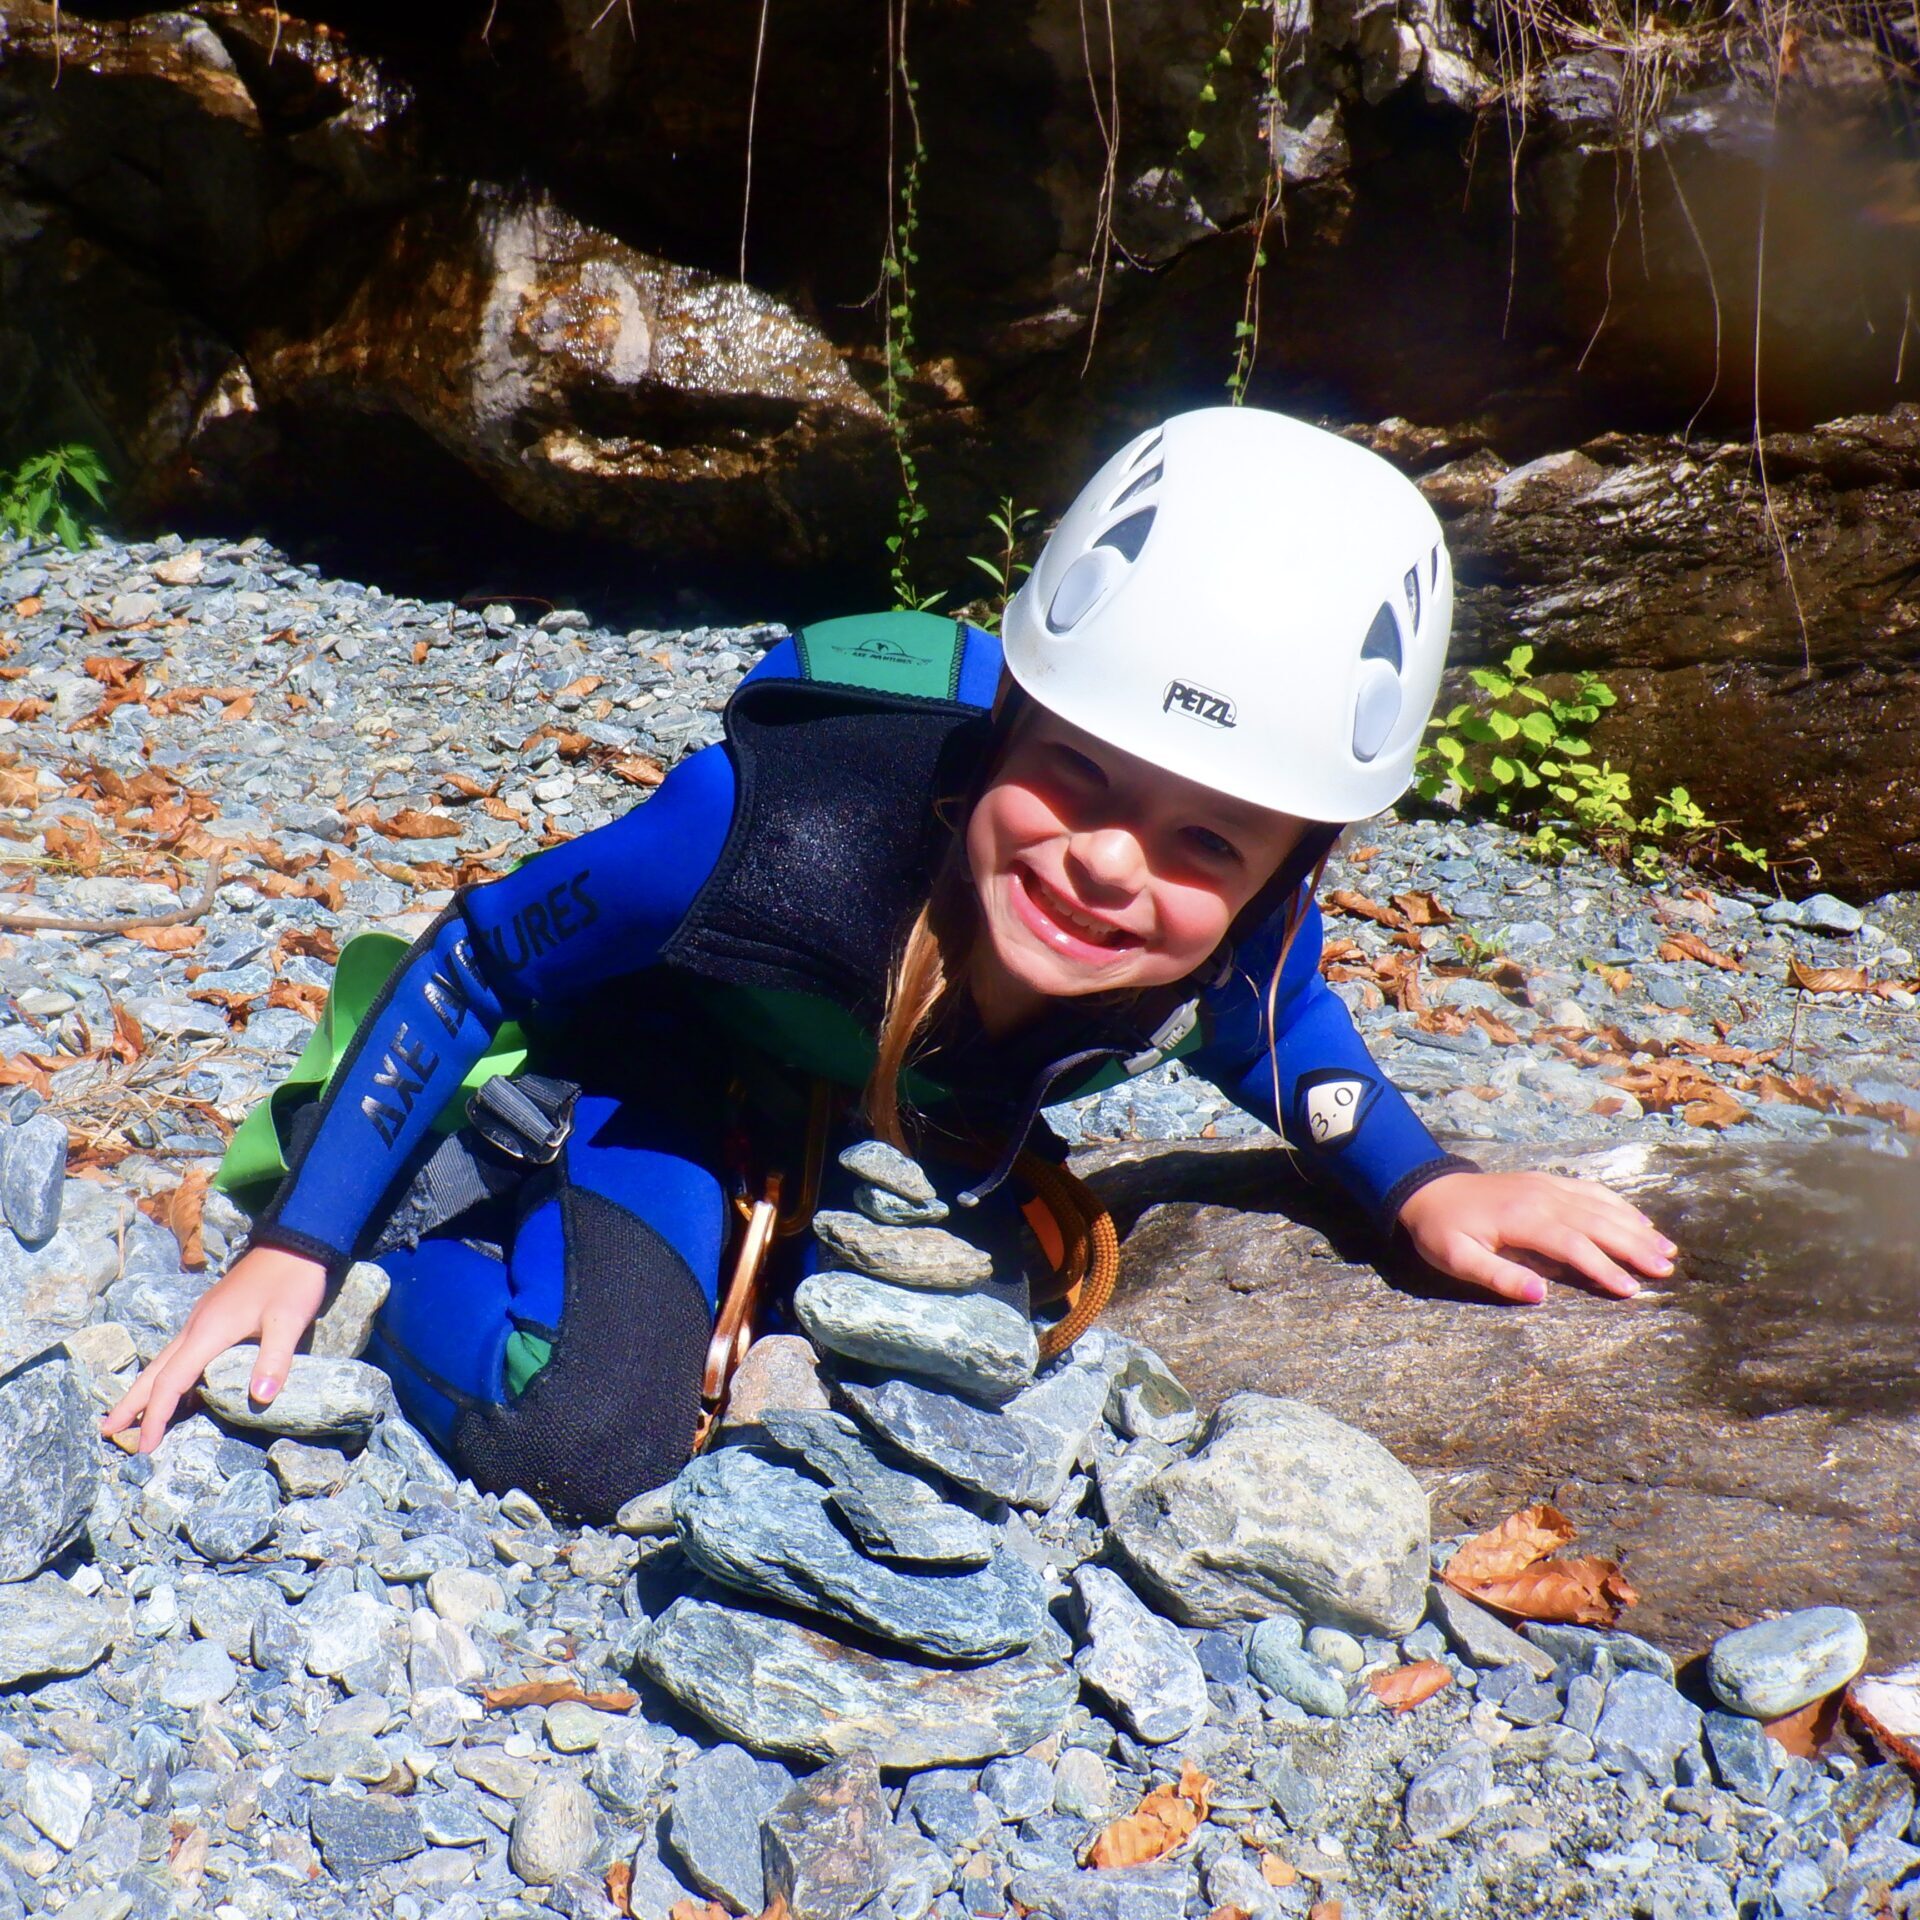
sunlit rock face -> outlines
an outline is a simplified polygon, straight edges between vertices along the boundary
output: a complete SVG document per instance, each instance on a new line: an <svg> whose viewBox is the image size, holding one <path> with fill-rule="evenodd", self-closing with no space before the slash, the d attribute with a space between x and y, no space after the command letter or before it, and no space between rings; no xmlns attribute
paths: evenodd
<svg viewBox="0 0 1920 1920"><path fill-rule="evenodd" d="M1620 1552L1643 1599L1625 1623L1682 1654L1771 1610L1847 1604L1864 1615L1877 1649L1911 1648L1920 1637L1912 1495L1920 1454L1920 1198L1911 1162L1844 1146L1742 1145L1730 1139L1703 1147L1641 1145L1561 1154L1488 1147L1488 1166L1530 1164L1610 1180L1683 1247L1677 1273L1627 1304L1556 1286L1543 1305L1516 1311L1408 1275L1382 1280L1359 1244L1328 1242L1274 1149L1114 1148L1087 1158L1097 1186L1132 1224L1110 1324L1154 1345L1208 1406L1245 1389L1300 1398L1371 1433L1418 1473L1432 1497L1435 1536L1481 1528L1534 1501L1552 1501L1576 1522L1586 1548Z"/></svg>

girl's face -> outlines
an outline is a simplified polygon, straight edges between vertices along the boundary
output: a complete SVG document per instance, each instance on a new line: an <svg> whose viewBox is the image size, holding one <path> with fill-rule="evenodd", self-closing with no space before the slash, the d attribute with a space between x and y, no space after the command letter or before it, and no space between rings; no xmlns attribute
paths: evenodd
<svg viewBox="0 0 1920 1920"><path fill-rule="evenodd" d="M1006 1029L1035 1013L1046 999L1152 987L1185 978L1210 957L1234 920L1300 840L1305 824L1205 788L1095 739L1043 708L1029 708L968 822L964 845L983 916L969 975L976 1003L990 1032Z"/></svg>

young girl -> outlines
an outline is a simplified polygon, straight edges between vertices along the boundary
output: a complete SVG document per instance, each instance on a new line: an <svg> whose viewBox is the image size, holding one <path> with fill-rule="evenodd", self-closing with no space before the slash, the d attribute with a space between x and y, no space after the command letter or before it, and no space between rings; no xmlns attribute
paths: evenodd
<svg viewBox="0 0 1920 1920"><path fill-rule="evenodd" d="M1405 790L1443 666L1453 587L1439 524L1415 487L1371 452L1274 413L1219 408L1176 416L1108 461L1063 519L1007 613L1005 641L923 613L832 621L792 634L760 661L729 703L726 742L689 757L642 808L454 901L385 984L321 1101L299 1114L289 1171L239 1259L105 1420L151 1449L209 1361L235 1342L258 1340L252 1396L271 1401L333 1278L356 1256L376 1255L393 1279L369 1358L390 1372L405 1414L484 1488L520 1485L587 1519L672 1476L687 1456L714 1313L742 1120L801 1131L809 1077L864 1092L840 1129L899 1137L909 1112L923 1155L967 1139L1012 1160L1041 1108L1177 1057L1286 1136L1307 1169L1330 1178L1440 1270L1513 1302L1543 1297L1537 1255L1620 1297L1671 1266L1672 1247L1635 1208L1600 1186L1542 1175L1486 1175L1442 1151L1371 1059L1321 973L1314 883L1341 825L1386 808ZM488 1082L449 1141L433 1124L509 1017L532 1031L540 1075Z"/></svg>

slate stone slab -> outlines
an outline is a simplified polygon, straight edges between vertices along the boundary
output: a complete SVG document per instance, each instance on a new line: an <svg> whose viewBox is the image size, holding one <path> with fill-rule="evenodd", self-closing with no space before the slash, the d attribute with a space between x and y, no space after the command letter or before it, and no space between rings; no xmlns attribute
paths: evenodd
<svg viewBox="0 0 1920 1920"><path fill-rule="evenodd" d="M0 1211L20 1243L36 1247L53 1236L59 1224L69 1143L65 1124L49 1113L40 1112L0 1136Z"/></svg>
<svg viewBox="0 0 1920 1920"><path fill-rule="evenodd" d="M263 1405L254 1403L248 1394L258 1349L250 1345L232 1348L214 1360L206 1370L201 1389L202 1400L210 1412L231 1424L299 1439L363 1441L393 1405L392 1385L382 1372L357 1360L296 1355L274 1401Z"/></svg>
<svg viewBox="0 0 1920 1920"><path fill-rule="evenodd" d="M843 1357L888 1369L920 1374L986 1400L1002 1401L1030 1382L1038 1365L1038 1344L1030 1321L1005 1302L980 1294L938 1294L905 1288L844 1271L810 1274L795 1291L794 1308L803 1328L816 1343Z"/></svg>
<svg viewBox="0 0 1920 1920"><path fill-rule="evenodd" d="M815 1214L812 1228L829 1262L904 1287L961 1293L991 1280L994 1269L989 1254L942 1227L927 1225L906 1226L876 1223L861 1213L827 1209Z"/></svg>
<svg viewBox="0 0 1920 1920"><path fill-rule="evenodd" d="M955 1660L989 1659L1027 1646L1039 1631L1045 1610L1045 1592L1035 1572L1002 1549L985 1567L951 1572L912 1573L866 1558L828 1511L828 1491L793 1467L736 1444L692 1461L675 1482L673 1509L683 1548L693 1562L718 1580L844 1621L924 1653Z"/></svg>
<svg viewBox="0 0 1920 1920"><path fill-rule="evenodd" d="M1404 1815L1409 1836L1419 1845L1447 1838L1461 1832L1490 1801L1494 1783L1493 1754L1483 1743L1466 1741L1419 1774L1408 1788L1404 1804Z"/></svg>
<svg viewBox="0 0 1920 1920"><path fill-rule="evenodd" d="M24 1680L81 1673L97 1663L112 1643L123 1618L102 1595L81 1596L55 1574L43 1574L26 1581L0 1586L0 1687L11 1686Z"/></svg>
<svg viewBox="0 0 1920 1920"><path fill-rule="evenodd" d="M757 1429L782 1451L800 1458L832 1488L829 1503L853 1530L863 1550L880 1558L960 1566L983 1566L993 1557L997 1543L993 1530L975 1516L945 1500L925 1480L885 1463L854 1421L834 1412L767 1409L760 1416Z"/></svg>
<svg viewBox="0 0 1920 1920"><path fill-rule="evenodd" d="M1081 1566L1072 1579L1084 1613L1089 1644L1074 1663L1083 1681L1115 1706L1132 1732L1151 1745L1183 1738L1206 1717L1209 1704L1206 1678L1195 1654L1175 1627L1151 1613L1115 1573L1095 1566Z"/></svg>
<svg viewBox="0 0 1920 1920"><path fill-rule="evenodd" d="M1031 1510L1045 1512L1058 1501L1074 1469L1089 1453L1093 1432L1100 1425L1113 1379L1128 1359L1126 1347L1096 1328L1088 1332L1059 1360L1000 1410L1026 1437L1033 1462L1013 1502Z"/></svg>
<svg viewBox="0 0 1920 1920"><path fill-rule="evenodd" d="M887 1380L874 1387L845 1380L837 1386L838 1395L870 1428L912 1459L936 1470L959 1486L1004 1502L1014 1500L1032 1473L1032 1452L1026 1434L999 1411L978 1406L960 1396L902 1380Z"/></svg>
<svg viewBox="0 0 1920 1920"><path fill-rule="evenodd" d="M0 1582L20 1581L37 1573L82 1535L100 1483L100 1444L89 1402L72 1363L57 1346L31 1359L0 1379L0 1521Z"/></svg>
<svg viewBox="0 0 1920 1920"><path fill-rule="evenodd" d="M852 1920L887 1886L894 1864L890 1817L872 1754L857 1753L823 1768L796 1784L760 1825L768 1898L784 1900L793 1920Z"/></svg>
<svg viewBox="0 0 1920 1920"><path fill-rule="evenodd" d="M1011 1894L1027 1908L1046 1914L1050 1920L1183 1920L1189 1900L1197 1893L1197 1878L1190 1866L1171 1865L1081 1871L1071 1868L1040 1868L1016 1872L1010 1883Z"/></svg>
<svg viewBox="0 0 1920 1920"><path fill-rule="evenodd" d="M640 1654L642 1668L671 1693L725 1734L757 1751L819 1761L868 1750L884 1769L909 1769L978 1761L1028 1749L1060 1728L1078 1697L1078 1678L1058 1661L1032 1652L971 1668L944 1670L855 1648L782 1616L688 1595L674 1601L654 1623Z"/></svg>
<svg viewBox="0 0 1920 1920"><path fill-rule="evenodd" d="M725 1744L696 1755L678 1774L670 1804L668 1832L671 1844L695 1886L741 1913L757 1916L767 1904L760 1834L761 1822L793 1787L794 1775L777 1761L758 1758L736 1745Z"/></svg>
<svg viewBox="0 0 1920 1920"><path fill-rule="evenodd" d="M373 1794L362 1797L324 1794L314 1796L309 1813L310 1831L328 1870L342 1880L355 1880L364 1873L420 1854L426 1844L418 1815L411 1806L386 1794Z"/></svg>
<svg viewBox="0 0 1920 1920"><path fill-rule="evenodd" d="M191 1510L184 1530L197 1553L214 1563L237 1561L261 1544L272 1533L280 1505L280 1489L274 1474L263 1470L250 1470L235 1475L211 1504Z"/></svg>
<svg viewBox="0 0 1920 1920"><path fill-rule="evenodd" d="M1618 1675L1610 1685L1594 1738L1597 1757L1617 1771L1638 1773L1659 1787L1674 1783L1677 1761L1701 1739L1704 1715L1672 1687L1645 1673L1629 1672Z"/></svg>

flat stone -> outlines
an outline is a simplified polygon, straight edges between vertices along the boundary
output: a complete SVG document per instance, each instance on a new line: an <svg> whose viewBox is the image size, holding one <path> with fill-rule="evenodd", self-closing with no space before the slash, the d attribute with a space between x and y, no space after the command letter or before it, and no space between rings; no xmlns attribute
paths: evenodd
<svg viewBox="0 0 1920 1920"><path fill-rule="evenodd" d="M946 1202L937 1198L924 1202L909 1201L874 1183L862 1182L855 1187L852 1197L855 1207L869 1219L882 1226L908 1227L940 1225L950 1217L950 1209Z"/></svg>
<svg viewBox="0 0 1920 1920"><path fill-rule="evenodd" d="M1153 1346L1206 1407L1242 1390L1300 1394L1370 1432L1432 1487L1435 1533L1472 1534L1567 1483L1581 1486L1581 1532L1624 1560L1643 1599L1632 1615L1637 1634L1689 1654L1757 1615L1831 1601L1858 1611L1876 1648L1920 1648L1920 1582L1890 1534L1857 1516L1910 1512L1920 1380L1920 1189L1913 1163L1856 1143L1768 1140L1757 1127L1680 1138L1666 1130L1611 1145L1525 1145L1475 1140L1468 1150L1491 1171L1549 1170L1614 1184L1681 1245L1677 1271L1624 1304L1558 1284L1519 1316L1389 1285L1359 1252L1339 1258L1341 1204L1303 1188L1277 1147L1206 1141L1102 1147L1074 1161L1121 1219L1138 1217L1123 1254L1128 1277L1101 1325ZM1632 1462L1633 1473L1593 1477L1593 1460ZM1845 1084L1840 1048L1822 1071Z"/></svg>
<svg viewBox="0 0 1920 1920"><path fill-rule="evenodd" d="M1030 1382L1038 1365L1038 1344L1031 1322L1007 1303L982 1294L939 1294L901 1287L856 1274L830 1271L808 1275L794 1292L795 1315L815 1343L845 1357L882 1368L920 1374L986 1400L1002 1401Z"/></svg>
<svg viewBox="0 0 1920 1920"><path fill-rule="evenodd" d="M225 1700L238 1684L238 1672L234 1660L221 1644L202 1640L182 1648L160 1677L156 1691L163 1703L185 1712Z"/></svg>
<svg viewBox="0 0 1920 1920"><path fill-rule="evenodd" d="M833 1411L766 1410L759 1428L782 1452L798 1457L832 1488L828 1503L852 1529L863 1550L880 1558L942 1565L983 1566L992 1559L998 1542L994 1530L973 1515L942 1498L925 1480L885 1463L855 1422Z"/></svg>
<svg viewBox="0 0 1920 1920"><path fill-rule="evenodd" d="M57 1346L31 1358L0 1379L0 1456L8 1465L0 1481L0 1582L14 1582L36 1575L82 1535L100 1485L100 1445L92 1406L73 1365Z"/></svg>
<svg viewBox="0 0 1920 1920"><path fill-rule="evenodd" d="M21 1124L0 1131L0 1212L20 1243L35 1247L51 1238L59 1226L69 1144L66 1125L49 1112L38 1112Z"/></svg>
<svg viewBox="0 0 1920 1920"><path fill-rule="evenodd" d="M280 1488L273 1474L260 1468L233 1475L215 1500L204 1507L196 1506L188 1515L185 1530L188 1540L201 1557L216 1564L240 1560L272 1534L280 1507Z"/></svg>
<svg viewBox="0 0 1920 1920"><path fill-rule="evenodd" d="M408 1804L384 1793L352 1797L327 1793L313 1796L309 1813L310 1832L329 1871L339 1879L351 1881L363 1874L420 1853L426 1844L418 1813Z"/></svg>
<svg viewBox="0 0 1920 1920"><path fill-rule="evenodd" d="M1078 1696L1078 1679L1057 1660L1032 1652L970 1668L945 1670L855 1649L789 1620L691 1596L675 1600L655 1621L640 1654L643 1670L719 1730L757 1751L818 1760L869 1750L884 1769L906 1769L978 1761L1030 1748L1060 1728Z"/></svg>
<svg viewBox="0 0 1920 1920"><path fill-rule="evenodd" d="M1429 1548L1427 1498L1412 1474L1370 1436L1303 1402L1242 1393L1221 1405L1199 1450L1147 1480L1113 1522L1113 1535L1126 1556L1181 1621L1211 1627L1291 1608L1317 1621L1395 1638L1416 1626L1425 1610Z"/></svg>
<svg viewBox="0 0 1920 1920"><path fill-rule="evenodd" d="M517 1806L509 1836L508 1861L521 1880L536 1886L552 1885L585 1866L593 1851L597 1835L593 1797L576 1780L551 1778L539 1781Z"/></svg>
<svg viewBox="0 0 1920 1920"><path fill-rule="evenodd" d="M1085 1748L1074 1747L1061 1754L1053 1769L1053 1805L1061 1813L1096 1823L1104 1821L1113 1810L1114 1788L1111 1768L1102 1756Z"/></svg>
<svg viewBox="0 0 1920 1920"><path fill-rule="evenodd" d="M1715 1642L1709 1658L1708 1681L1715 1695L1729 1711L1765 1721L1781 1718L1846 1685L1864 1668L1868 1653L1867 1629L1858 1614L1840 1606L1804 1610L1728 1633Z"/></svg>
<svg viewBox="0 0 1920 1920"><path fill-rule="evenodd" d="M1247 1649L1248 1668L1253 1678L1283 1699L1320 1718L1344 1718L1350 1708L1344 1678L1301 1648L1299 1624L1289 1619L1279 1618L1260 1622L1249 1637Z"/></svg>
<svg viewBox="0 0 1920 1920"><path fill-rule="evenodd" d="M102 1595L84 1596L55 1574L43 1574L26 1581L0 1586L0 1688L26 1680L84 1673L103 1656L115 1637L120 1617Z"/></svg>
<svg viewBox="0 0 1920 1920"><path fill-rule="evenodd" d="M55 1846L68 1853L79 1844L94 1800L93 1781L79 1768L61 1768L41 1758L29 1762L20 1780L19 1811Z"/></svg>
<svg viewBox="0 0 1920 1920"><path fill-rule="evenodd" d="M203 1404L217 1417L234 1425L303 1439L364 1441L393 1403L391 1384L382 1372L357 1360L294 1355L285 1380L271 1404L257 1405L248 1394L258 1348L250 1345L231 1348L208 1365L200 1391Z"/></svg>
<svg viewBox="0 0 1920 1920"><path fill-rule="evenodd" d="M730 1445L691 1461L675 1482L674 1515L687 1557L715 1578L845 1622L927 1654L958 1660L986 1659L1025 1648L1039 1632L1045 1611L1045 1591L1034 1571L1002 1549L986 1566L950 1572L908 1572L864 1557L828 1512L828 1490L792 1467L743 1446Z"/></svg>
<svg viewBox="0 0 1920 1920"><path fill-rule="evenodd" d="M856 1752L800 1780L762 1822L760 1829L768 1899L784 1900L793 1920L851 1920L884 1890L893 1870L891 1822L872 1755Z"/></svg>
<svg viewBox="0 0 1920 1920"><path fill-rule="evenodd" d="M1866 920L1861 908L1839 899L1831 893L1819 892L1800 901L1798 924L1811 930L1844 936L1859 933Z"/></svg>
<svg viewBox="0 0 1920 1920"><path fill-rule="evenodd" d="M1026 1434L996 1410L980 1407L961 1397L901 1380L888 1380L875 1387L843 1381L837 1393L867 1426L910 1458L941 1473L962 1488L1002 1501L1014 1500L1033 1473L1032 1451Z"/></svg>
<svg viewBox="0 0 1920 1920"><path fill-rule="evenodd" d="M993 1761L980 1774L980 1790L990 1801L1004 1821L1016 1822L1036 1816L1053 1805L1054 1781L1051 1769L1035 1756L1021 1754Z"/></svg>
<svg viewBox="0 0 1920 1920"><path fill-rule="evenodd" d="M812 1228L827 1258L837 1266L903 1287L962 1293L990 1281L994 1270L988 1253L943 1228L932 1226L895 1226L876 1223L859 1212L824 1210L815 1215Z"/></svg>
<svg viewBox="0 0 1920 1920"><path fill-rule="evenodd" d="M472 1568L445 1568L430 1574L426 1582L426 1595L429 1606L443 1620L460 1627L470 1626L484 1614L503 1610L506 1604L505 1592L500 1582L489 1575Z"/></svg>
<svg viewBox="0 0 1920 1920"><path fill-rule="evenodd" d="M1523 1629L1524 1636L1541 1650L1577 1671L1605 1675L1618 1671L1638 1671L1671 1685L1676 1677L1672 1657L1638 1635L1618 1630L1609 1631L1552 1623L1529 1622Z"/></svg>
<svg viewBox="0 0 1920 1920"><path fill-rule="evenodd" d="M596 1749L587 1782L602 1804L619 1817L629 1818L649 1808L666 1760L659 1743L645 1725L629 1722L604 1735Z"/></svg>
<svg viewBox="0 0 1920 1920"><path fill-rule="evenodd" d="M1418 1775L1408 1788L1404 1804L1404 1816L1409 1836L1417 1845L1451 1837L1465 1829L1491 1799L1494 1784L1493 1753L1478 1741L1463 1742Z"/></svg>
<svg viewBox="0 0 1920 1920"><path fill-rule="evenodd" d="M1183 1920L1189 1899L1197 1892L1197 1877L1189 1865L1157 1865L1082 1872L1071 1868L1037 1868L1014 1873L1009 1892L1025 1907L1047 1914L1050 1920Z"/></svg>
<svg viewBox="0 0 1920 1920"><path fill-rule="evenodd" d="M1550 1679L1557 1665L1553 1656L1524 1638L1485 1609L1438 1580L1429 1589L1429 1616L1440 1625L1450 1644L1472 1665L1486 1670L1515 1664L1524 1668L1538 1680Z"/></svg>
<svg viewBox="0 0 1920 1920"><path fill-rule="evenodd" d="M294 1750L287 1762L290 1771L298 1778L327 1786L348 1779L373 1786L386 1783L395 1770L394 1759L376 1738L360 1733L332 1733L320 1735Z"/></svg>
<svg viewBox="0 0 1920 1920"><path fill-rule="evenodd" d="M70 1356L98 1378L119 1373L136 1366L139 1356L134 1340L126 1327L114 1321L102 1321L63 1333L60 1342Z"/></svg>
<svg viewBox="0 0 1920 1920"><path fill-rule="evenodd" d="M937 1201L936 1190L923 1169L907 1155L885 1142L869 1139L846 1148L838 1157L840 1167L856 1178L872 1185L905 1202L929 1207Z"/></svg>
<svg viewBox="0 0 1920 1920"><path fill-rule="evenodd" d="M1126 1360L1126 1349L1096 1328L1088 1332L1059 1360L1000 1410L1026 1437L1033 1463L1013 1503L1043 1513L1059 1500L1075 1467L1089 1456L1093 1434L1101 1422L1113 1377Z"/></svg>
<svg viewBox="0 0 1920 1920"><path fill-rule="evenodd" d="M558 1702L546 1709L543 1721L543 1729L550 1745L560 1753L588 1752L596 1749L608 1734L621 1728L625 1724L619 1716L590 1707L580 1702Z"/></svg>
<svg viewBox="0 0 1920 1920"><path fill-rule="evenodd" d="M817 1358L809 1341L792 1334L770 1334L753 1341L729 1385L724 1424L728 1428L756 1423L764 1412L775 1410L805 1411L827 1409L831 1402L820 1378Z"/></svg>
<svg viewBox="0 0 1920 1920"><path fill-rule="evenodd" d="M1593 1737L1598 1758L1617 1772L1636 1772L1659 1787L1674 1783L1678 1759L1698 1742L1703 1730L1703 1713L1670 1686L1647 1674L1627 1671L1616 1676L1608 1688L1605 1705Z"/></svg>
<svg viewBox="0 0 1920 1920"><path fill-rule="evenodd" d="M371 1339L374 1322L388 1295L392 1281L384 1268L372 1262L356 1262L349 1267L331 1301L312 1326L306 1350L315 1358L359 1359Z"/></svg>
<svg viewBox="0 0 1920 1920"><path fill-rule="evenodd" d="M1193 1651L1175 1627L1151 1613L1114 1572L1086 1564L1073 1574L1073 1585L1084 1612L1089 1646L1076 1657L1075 1666L1082 1680L1112 1704L1135 1735L1151 1745L1182 1739L1206 1718L1209 1705L1206 1677Z"/></svg>
<svg viewBox="0 0 1920 1920"><path fill-rule="evenodd" d="M670 1842L696 1887L740 1913L757 1916L767 1904L760 1824L793 1787L794 1775L776 1761L757 1758L737 1745L722 1745L696 1755L679 1772L667 1819Z"/></svg>

